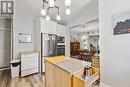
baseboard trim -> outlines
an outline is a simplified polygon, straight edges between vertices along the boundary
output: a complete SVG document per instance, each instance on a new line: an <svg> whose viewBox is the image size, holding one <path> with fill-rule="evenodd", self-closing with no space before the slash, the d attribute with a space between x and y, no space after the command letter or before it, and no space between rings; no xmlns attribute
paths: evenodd
<svg viewBox="0 0 130 87"><path fill-rule="evenodd" d="M7 67L2 67L1 66L0 71L11 69L10 66L5 66Z"/></svg>

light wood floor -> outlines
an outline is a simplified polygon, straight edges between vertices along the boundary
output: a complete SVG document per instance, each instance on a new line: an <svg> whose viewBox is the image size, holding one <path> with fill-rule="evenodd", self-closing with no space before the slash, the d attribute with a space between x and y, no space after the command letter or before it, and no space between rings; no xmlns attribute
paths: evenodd
<svg viewBox="0 0 130 87"><path fill-rule="evenodd" d="M28 76L22 78L20 77L13 79L11 78L11 74L10 70L3 70L5 71L0 71L0 87L45 87L45 76L41 74L35 74ZM92 85L94 86L90 86L93 87L100 87L97 85Z"/></svg>
<svg viewBox="0 0 130 87"><path fill-rule="evenodd" d="M46 87L44 86L45 84L45 79L44 75L39 74L35 74L21 78L20 77L13 79L12 79L10 74L10 70L3 70L5 71L0 71L0 87Z"/></svg>

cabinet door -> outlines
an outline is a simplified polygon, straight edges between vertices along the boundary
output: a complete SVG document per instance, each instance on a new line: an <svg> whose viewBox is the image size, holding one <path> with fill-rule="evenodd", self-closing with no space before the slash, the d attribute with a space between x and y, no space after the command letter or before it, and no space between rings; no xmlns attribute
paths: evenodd
<svg viewBox="0 0 130 87"><path fill-rule="evenodd" d="M28 70L29 69L38 68L38 55L27 55L29 56L22 57L21 60L21 71Z"/></svg>
<svg viewBox="0 0 130 87"><path fill-rule="evenodd" d="M56 34L56 22L50 21L45 21L47 22L46 25L46 29L47 29L49 34Z"/></svg>
<svg viewBox="0 0 130 87"><path fill-rule="evenodd" d="M66 36L66 26L59 24L57 24L56 27L56 32L58 36Z"/></svg>
<svg viewBox="0 0 130 87"><path fill-rule="evenodd" d="M56 22L51 21L47 21L43 18L39 19L41 20L41 32L44 33L52 34L56 34Z"/></svg>
<svg viewBox="0 0 130 87"><path fill-rule="evenodd" d="M40 24L41 28L41 32L44 33L48 33L47 24L48 24L45 19L41 18L40 17L40 22L41 26Z"/></svg>
<svg viewBox="0 0 130 87"><path fill-rule="evenodd" d="M46 70L45 77L45 87L73 87L70 85L72 85L71 81L72 77L71 79L71 74L54 65L48 62L45 62L45 70L46 68L45 72Z"/></svg>

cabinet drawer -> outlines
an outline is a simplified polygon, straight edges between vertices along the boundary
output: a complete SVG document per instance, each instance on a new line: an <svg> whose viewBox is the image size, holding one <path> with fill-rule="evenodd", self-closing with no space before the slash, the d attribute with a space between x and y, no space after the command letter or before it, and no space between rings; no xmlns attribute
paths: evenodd
<svg viewBox="0 0 130 87"><path fill-rule="evenodd" d="M38 67L38 56L34 55L32 56L30 56L21 58L21 71L26 70L31 68L35 68Z"/></svg>
<svg viewBox="0 0 130 87"><path fill-rule="evenodd" d="M82 70L79 72L73 75L73 87L90 87L95 81L99 79L99 68L92 68L92 70L93 74L89 77L86 77L84 80L82 77L84 70Z"/></svg>
<svg viewBox="0 0 130 87"><path fill-rule="evenodd" d="M21 77L25 76L36 73L38 72L38 68L35 68L27 70L21 72Z"/></svg>

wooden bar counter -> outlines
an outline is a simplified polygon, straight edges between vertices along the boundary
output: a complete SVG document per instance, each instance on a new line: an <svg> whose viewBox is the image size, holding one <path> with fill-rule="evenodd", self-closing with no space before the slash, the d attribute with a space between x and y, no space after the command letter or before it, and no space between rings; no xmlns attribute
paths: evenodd
<svg viewBox="0 0 130 87"><path fill-rule="evenodd" d="M81 87L83 86L76 86L73 84L78 84L75 79L80 78L78 79L82 78L80 76L78 77L77 74L83 71L84 67L88 65L89 67L90 65L90 63L83 61L75 59L74 59L67 57L61 56L57 56L59 57L55 57L45 58L45 87ZM89 86L85 86L83 87L88 87ZM80 85L82 82L79 83ZM83 83L84 85L84 80Z"/></svg>

